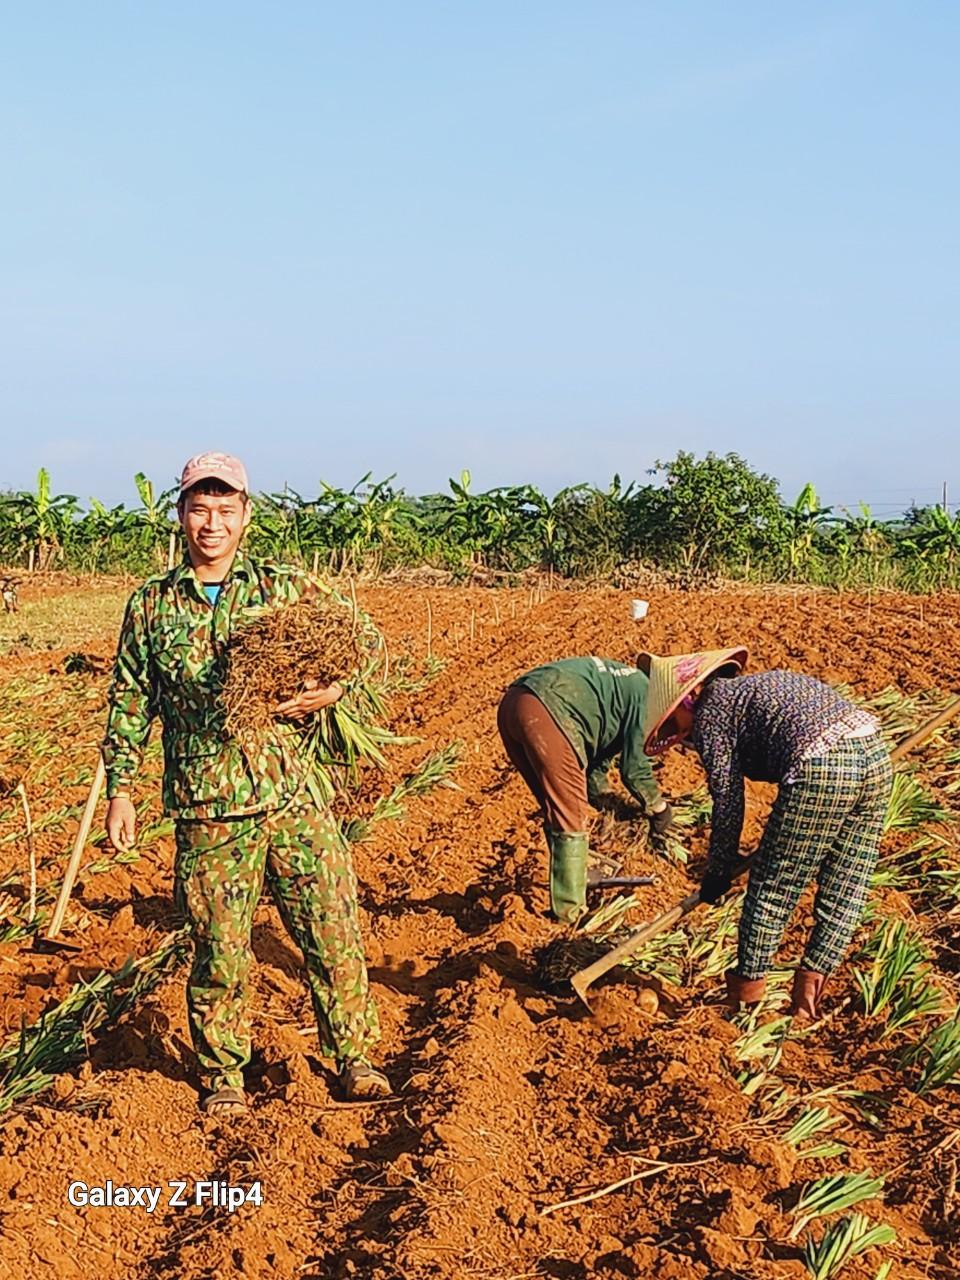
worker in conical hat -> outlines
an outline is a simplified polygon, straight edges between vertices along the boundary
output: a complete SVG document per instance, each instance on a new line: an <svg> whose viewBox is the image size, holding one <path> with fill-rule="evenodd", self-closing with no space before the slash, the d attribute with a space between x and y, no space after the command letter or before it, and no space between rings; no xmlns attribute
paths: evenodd
<svg viewBox="0 0 960 1280"><path fill-rule="evenodd" d="M737 864L744 814L744 778L779 784L778 794L752 865L739 929L737 966L726 974L728 1003L732 1010L758 1003L763 998L765 977L803 890L816 879L815 922L794 980L790 1013L801 1021L817 1019L825 981L842 960L861 917L878 852L892 781L890 756L875 719L816 678L782 669L746 675L747 650L738 647L678 656L641 655L639 662L650 678L645 729L645 750L655 756L677 742L690 742L699 754L706 771L713 805L708 865L700 890L701 900L714 905L730 887Z"/></svg>
<svg viewBox="0 0 960 1280"><path fill-rule="evenodd" d="M664 837L672 822L672 810L660 791L644 748L644 728L648 680L638 668L613 659L593 656L560 660L540 666L518 678L505 694L498 709L498 726L505 751L542 808L549 854L550 910L562 922L574 923L585 910L589 855L589 806L603 800L609 770L617 759L622 782L644 809L654 838Z"/></svg>

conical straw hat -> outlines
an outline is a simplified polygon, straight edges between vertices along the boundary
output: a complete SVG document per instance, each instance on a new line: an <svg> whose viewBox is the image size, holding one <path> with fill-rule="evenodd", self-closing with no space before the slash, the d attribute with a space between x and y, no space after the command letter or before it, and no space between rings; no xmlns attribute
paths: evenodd
<svg viewBox="0 0 960 1280"><path fill-rule="evenodd" d="M638 656L638 664L647 674L649 679L644 730L645 752L649 755L660 754L677 740L677 735L661 733L676 708L687 694L710 675L726 666L732 666L737 674L744 669L749 654L743 646L729 648L676 656L657 656L645 653Z"/></svg>

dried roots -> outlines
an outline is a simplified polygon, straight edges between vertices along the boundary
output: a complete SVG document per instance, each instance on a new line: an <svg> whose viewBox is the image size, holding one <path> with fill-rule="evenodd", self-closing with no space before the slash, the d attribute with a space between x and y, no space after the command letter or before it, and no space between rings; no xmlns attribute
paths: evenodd
<svg viewBox="0 0 960 1280"><path fill-rule="evenodd" d="M296 696L307 679L314 679L322 686L351 678L358 670L361 659L356 624L350 610L335 601L308 601L268 610L240 628L227 647L227 672L222 695L227 732L248 743L261 740L273 730L277 705Z"/></svg>

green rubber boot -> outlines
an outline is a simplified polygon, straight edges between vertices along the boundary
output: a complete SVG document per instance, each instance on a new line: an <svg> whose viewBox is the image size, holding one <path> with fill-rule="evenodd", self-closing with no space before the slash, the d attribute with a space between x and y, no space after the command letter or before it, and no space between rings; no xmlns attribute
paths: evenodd
<svg viewBox="0 0 960 1280"><path fill-rule="evenodd" d="M563 923L574 924L586 909L587 864L589 848L587 833L577 833L547 831L547 838L550 854L550 870L549 877L551 910L554 916Z"/></svg>

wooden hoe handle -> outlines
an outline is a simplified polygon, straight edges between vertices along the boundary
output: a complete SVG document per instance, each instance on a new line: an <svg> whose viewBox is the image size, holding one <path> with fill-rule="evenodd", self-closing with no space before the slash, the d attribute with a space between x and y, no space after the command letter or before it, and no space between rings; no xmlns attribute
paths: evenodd
<svg viewBox="0 0 960 1280"><path fill-rule="evenodd" d="M47 940L55 940L62 925L69 899L78 873L81 860L105 779L105 768L102 754L98 753L97 766L88 794L85 806L66 871L57 904L45 935Z"/></svg>
<svg viewBox="0 0 960 1280"><path fill-rule="evenodd" d="M904 739L891 750L891 760L895 762L907 755L935 732L955 717L960 709L960 697L956 697L943 710L920 727L915 733Z"/></svg>

